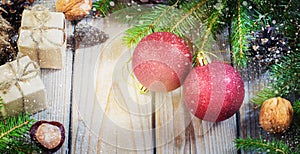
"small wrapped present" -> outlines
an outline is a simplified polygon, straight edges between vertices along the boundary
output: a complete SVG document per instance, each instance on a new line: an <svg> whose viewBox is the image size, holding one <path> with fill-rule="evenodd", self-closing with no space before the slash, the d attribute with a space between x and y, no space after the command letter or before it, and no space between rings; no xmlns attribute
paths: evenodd
<svg viewBox="0 0 300 154"><path fill-rule="evenodd" d="M40 5L36 5L30 10L24 10L22 17L21 27L19 32L18 47L19 51L28 56L33 60L37 62L40 66L40 68L45 68L60 69L63 67L66 47L65 22L64 14L57 12L50 12L44 7Z"/></svg>
<svg viewBox="0 0 300 154"><path fill-rule="evenodd" d="M0 95L4 102L0 111L0 115L3 117L9 116L13 116L25 112L31 114L35 113L42 110L46 108L46 96L45 87L39 75L39 66L27 56L25 56L12 61L0 66L0 70L1 74L0 79Z"/></svg>

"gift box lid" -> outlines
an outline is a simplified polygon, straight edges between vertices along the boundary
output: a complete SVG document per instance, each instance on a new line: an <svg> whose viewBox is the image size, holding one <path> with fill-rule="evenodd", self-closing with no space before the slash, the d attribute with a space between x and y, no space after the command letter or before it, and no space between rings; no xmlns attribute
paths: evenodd
<svg viewBox="0 0 300 154"><path fill-rule="evenodd" d="M46 21L44 26L47 27L54 27L64 29L65 25L65 17L63 13L59 12L48 12L49 14L49 20ZM38 26L37 23L38 25L37 19L34 18L36 18L33 14L31 10L24 10L22 15L21 26L22 27L27 27ZM35 11L38 13L46 13L43 11Z"/></svg>

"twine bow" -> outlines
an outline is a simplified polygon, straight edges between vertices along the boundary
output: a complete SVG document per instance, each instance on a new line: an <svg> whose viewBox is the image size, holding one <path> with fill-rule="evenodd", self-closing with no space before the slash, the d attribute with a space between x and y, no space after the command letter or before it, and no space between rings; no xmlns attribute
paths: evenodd
<svg viewBox="0 0 300 154"><path fill-rule="evenodd" d="M61 30L64 34L65 36L65 31L63 28L55 27L48 27L44 25L51 19L50 11L49 13L49 9L41 5L36 5L31 9L30 14L34 26L23 26L20 28L24 30L28 30L31 32L30 37L33 41L35 44L34 49L35 47L36 56L38 60L38 63L40 63L40 58L39 53L40 55L39 49L40 51L39 44L43 44L44 40L45 40L55 47L59 47L65 42L60 43L56 43L49 39L48 38L45 34L46 31L49 30ZM66 40L64 39L63 39L64 41Z"/></svg>
<svg viewBox="0 0 300 154"><path fill-rule="evenodd" d="M13 77L5 81L1 82L0 83L0 92L1 90L4 94L14 85L15 85L20 93L21 93L23 105L23 110L25 110L25 100L24 95L25 97L23 90L22 90L20 85L19 82L25 82L30 80L38 76L39 72L39 67L35 62L31 61L29 62L22 68L20 65L19 57L17 57L17 65L15 69L11 62L7 64L12 72L13 73ZM30 69L30 66L33 66L33 69Z"/></svg>

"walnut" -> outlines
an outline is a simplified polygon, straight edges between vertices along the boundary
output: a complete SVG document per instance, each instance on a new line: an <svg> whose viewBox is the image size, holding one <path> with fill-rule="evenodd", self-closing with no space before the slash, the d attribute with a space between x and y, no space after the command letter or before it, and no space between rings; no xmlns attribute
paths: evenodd
<svg viewBox="0 0 300 154"><path fill-rule="evenodd" d="M289 127L291 123L293 115L293 109L291 103L287 100L280 97L276 97L278 98L272 98L267 100L263 102L260 112L259 117L259 122L262 128L267 131L271 133L282 133L286 131Z"/></svg>
<svg viewBox="0 0 300 154"><path fill-rule="evenodd" d="M63 12L65 15L67 20L71 20L69 21L75 20L79 20L83 18L87 15L88 15L92 7L92 0L57 0L56 3L56 10L59 12Z"/></svg>

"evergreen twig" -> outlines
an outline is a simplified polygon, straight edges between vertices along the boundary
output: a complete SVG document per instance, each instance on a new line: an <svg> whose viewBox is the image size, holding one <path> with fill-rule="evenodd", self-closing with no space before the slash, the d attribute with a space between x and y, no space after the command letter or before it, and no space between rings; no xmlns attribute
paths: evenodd
<svg viewBox="0 0 300 154"><path fill-rule="evenodd" d="M31 144L30 138L28 134L30 128L34 120L30 119L28 115L23 114L16 117L9 117L3 121L0 121L0 153L18 153L23 154L31 153L35 151L40 151L40 149L32 143Z"/></svg>
<svg viewBox="0 0 300 154"><path fill-rule="evenodd" d="M162 18L166 18L167 16L171 16L174 11L171 11L175 9L174 6L157 5L150 13L146 15L141 17L141 20L142 24L137 24L127 30L126 29L125 35L123 38L124 41L127 45L129 47L135 46L141 39L147 35L152 33L155 31L160 31L162 30L164 26L162 25L163 27L159 28L158 29L159 21L160 23Z"/></svg>
<svg viewBox="0 0 300 154"><path fill-rule="evenodd" d="M240 138L235 140L234 142L237 149L241 149L258 152L264 152L276 154L291 154L293 153L288 146L281 141L277 141L273 140L269 142L263 140L262 138L258 139L254 139L250 137L249 137L245 139Z"/></svg>
<svg viewBox="0 0 300 154"><path fill-rule="evenodd" d="M298 100L294 102L293 107L294 113L299 114L300 114L300 100Z"/></svg>
<svg viewBox="0 0 300 154"><path fill-rule="evenodd" d="M100 11L102 15L106 16L106 14L110 11L111 7L110 3L115 1L111 0L99 0L94 2L93 2L92 6L94 7L92 8L96 8L95 9Z"/></svg>
<svg viewBox="0 0 300 154"><path fill-rule="evenodd" d="M207 0L204 0L198 3L198 4L193 7L185 14L184 15L180 20L176 22L174 26L171 28L170 32L174 32L185 20L190 21L186 19L190 18L188 17L191 17L192 14L196 12L196 10L197 10L207 2ZM194 24L189 24L192 25Z"/></svg>
<svg viewBox="0 0 300 154"><path fill-rule="evenodd" d="M208 22L209 24L206 30L204 31L206 31L203 36L200 37L202 41L198 42L197 39L195 44L200 44L200 46L195 45L200 49L196 52L196 60L193 61L198 63L197 64L193 64L193 66L198 65L202 62L199 61L204 60L205 63L207 63L207 60L210 61L210 59L208 55L206 54L210 54L213 55L213 54L205 49L210 36L214 33L213 32L212 30L219 18L224 5L223 5L215 11L207 20L207 24Z"/></svg>
<svg viewBox="0 0 300 154"><path fill-rule="evenodd" d="M191 33L189 32L196 27L201 25L205 22L209 26L210 22L209 21L213 19L216 20L214 26L219 23L219 18L216 18L216 13L218 17L219 17L222 12L223 11L219 11L225 7L223 7L225 0L220 3L221 7L210 9L213 10L211 15L206 18L202 11L209 8L205 5L208 3L208 0L204 0L200 2L193 1L191 2L182 2L180 9L177 8L178 2L171 6L161 5L157 5L153 7L153 9L146 14L136 16L140 24L133 25L133 27L127 30L123 39L128 46L131 47L135 46L143 37L154 32L166 31L171 32L181 37L185 37L185 34ZM119 14L119 19L126 18L127 14ZM131 22L137 19L125 19L125 21ZM134 6L133 9L137 9ZM133 10L128 12L134 12Z"/></svg>
<svg viewBox="0 0 300 154"><path fill-rule="evenodd" d="M236 17L233 19L232 26L231 40L232 44L232 52L233 62L237 65L243 67L247 66L248 57L247 59L248 52L247 54L248 46L248 41L247 39L251 36L249 35L255 24L254 23L248 10L241 4L241 0L237 0Z"/></svg>
<svg viewBox="0 0 300 154"><path fill-rule="evenodd" d="M94 1L92 5L94 9L99 10L97 11L101 11L100 12L103 17L107 16L110 13L115 11L113 10L118 10L122 8L123 8L127 7L123 4L119 2L116 1L118 0L96 0L98 1Z"/></svg>
<svg viewBox="0 0 300 154"><path fill-rule="evenodd" d="M283 57L282 58L279 63L275 64L270 67L270 77L272 81L268 86L268 88L266 88L261 91L251 100L253 103L260 104L265 100L270 98L279 96L282 97L286 97L290 94L292 93L296 93L300 94L300 90L299 92L300 86L300 52L295 52L293 53Z"/></svg>
<svg viewBox="0 0 300 154"><path fill-rule="evenodd" d="M0 95L0 111L1 109L2 108L4 103L2 97ZM1 118L1 114L0 116Z"/></svg>
<svg viewBox="0 0 300 154"><path fill-rule="evenodd" d="M250 101L254 103L259 106L261 106L264 101L271 98L276 97L278 94L275 93L275 91L268 87L267 87L262 90L252 98L251 99Z"/></svg>

